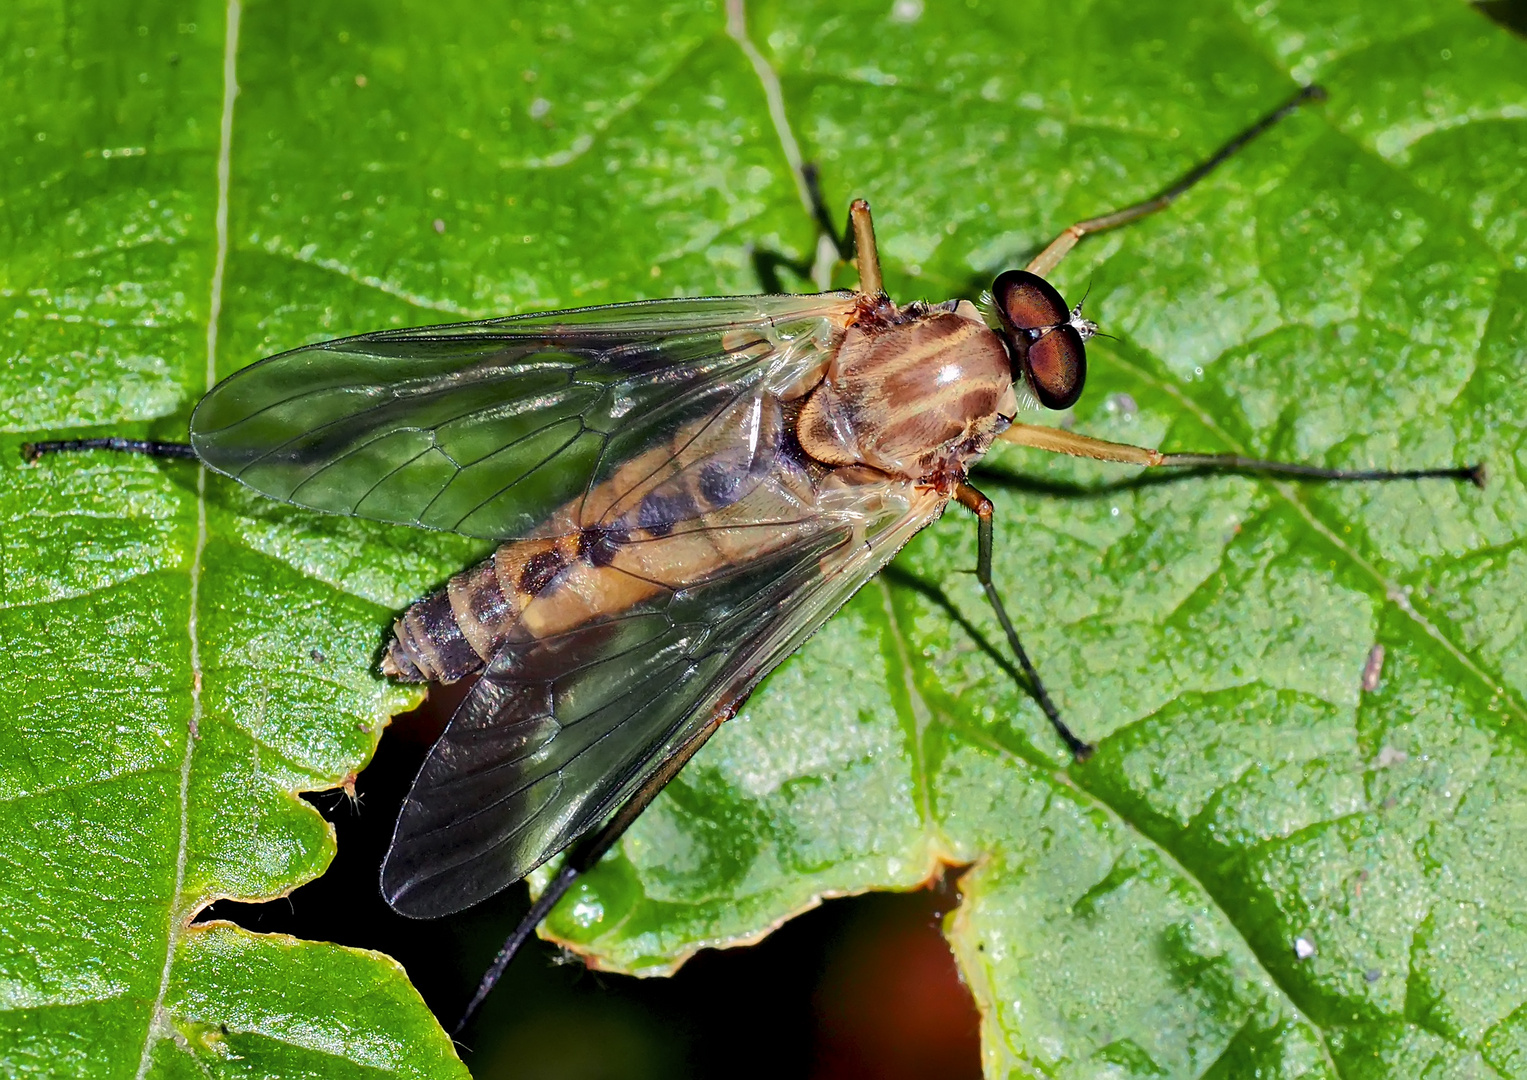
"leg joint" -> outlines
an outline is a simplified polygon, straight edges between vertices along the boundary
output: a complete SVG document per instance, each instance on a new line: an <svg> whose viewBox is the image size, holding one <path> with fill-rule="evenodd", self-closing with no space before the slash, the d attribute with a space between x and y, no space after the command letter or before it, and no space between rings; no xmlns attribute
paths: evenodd
<svg viewBox="0 0 1527 1080"><path fill-rule="evenodd" d="M994 505L990 499L977 489L967 483L960 483L955 490L955 498L962 506L976 514L979 518L990 520L994 514Z"/></svg>

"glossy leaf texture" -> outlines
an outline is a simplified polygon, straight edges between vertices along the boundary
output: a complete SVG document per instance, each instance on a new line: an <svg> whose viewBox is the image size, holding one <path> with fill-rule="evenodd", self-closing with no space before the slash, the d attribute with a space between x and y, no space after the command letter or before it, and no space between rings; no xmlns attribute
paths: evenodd
<svg viewBox="0 0 1527 1080"><path fill-rule="evenodd" d="M970 866L948 934L981 1010L989 1076L1512 1076L1527 1073L1527 928L1517 899L1527 878L1527 651L1522 640L1526 281L1523 44L1465 7L1251 4L1184 10L1106 2L1082 7L904 5L864 13L833 5L751 8L750 34L779 81L785 117L834 198L871 199L895 296L970 294L1070 222L1151 195L1305 80L1325 84L1331 100L1288 120L1166 214L1082 245L1055 277L1115 339L1089 343L1093 371L1074 429L1130 442L1364 467L1487 462L1494 477L1485 492L1446 484L1337 487L1220 476L1135 479L1132 472L999 450L974 479L997 502L997 576L1059 707L1100 752L1073 766L1016 680L974 578L974 524L952 512L779 673L628 836L622 853L556 914L555 931L611 968L660 971L701 945L746 939L821 895L917 884L940 861Z"/></svg>
<svg viewBox="0 0 1527 1080"><path fill-rule="evenodd" d="M1166 214L1079 247L1055 281L1117 340L1094 340L1076 430L1174 449L1228 449L1354 467L1487 461L1491 486L1328 487L1221 476L1139 481L1129 472L999 449L975 479L998 504L996 576L1057 702L1100 753L1070 765L1013 673L973 578L974 527L951 512L770 680L553 919L556 931L607 967L655 973L703 946L749 939L823 895L917 885L942 861L971 865L948 935L981 1008L987 1073L1071 1076L1386 1076L1527 1074L1527 862L1524 446L1527 283L1527 48L1467 7L1419 3L1017 4L520 4L490 17L471 3L252 2L238 22L230 135L221 132L229 7L187 0L109 11L27 0L0 12L0 81L15 118L2 136L0 304L0 639L3 643L4 1048L12 1069L96 1075L450 1075L450 1046L386 959L187 921L214 896L273 897L320 872L332 848L325 825L290 793L342 782L406 698L373 675L391 614L481 552L481 543L282 508L187 465L85 457L22 467L23 439L112 430L175 438L213 374L310 341L365 330L640 298L811 288L783 264L809 262L816 244L785 146L818 163L834 207L860 194L874 203L890 292L900 299L973 296L1069 222L1155 191L1306 80L1325 84L1331 100L1290 119ZM227 243L217 227L221 152L227 161Z"/></svg>
<svg viewBox="0 0 1527 1080"><path fill-rule="evenodd" d="M0 384L4 463L0 473L0 957L0 1070L12 1077L461 1077L466 1070L399 965L387 956L190 920L218 896L276 897L322 872L334 854L333 830L295 792L338 786L370 758L387 718L413 698L371 675L382 625L435 571L439 541L394 543L379 529L315 526L204 478L193 464L87 456L22 466L19 443L30 433L98 426L184 438L187 409L206 388L209 344L224 371L248 355L231 326L245 278L219 250L217 222L226 16L222 4L73 5L25 0L0 10L0 93L11 111L3 141ZM221 315L212 304L222 263Z"/></svg>

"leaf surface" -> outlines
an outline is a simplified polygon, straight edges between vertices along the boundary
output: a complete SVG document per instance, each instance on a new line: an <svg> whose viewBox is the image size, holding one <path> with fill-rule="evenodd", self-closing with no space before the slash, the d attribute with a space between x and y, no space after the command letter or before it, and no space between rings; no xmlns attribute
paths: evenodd
<svg viewBox="0 0 1527 1080"><path fill-rule="evenodd" d="M1 75L18 117L5 134L2 424L12 463L0 470L0 638L4 643L5 1044L12 1070L103 1075L450 1075L451 1049L393 964L373 955L187 921L215 896L273 897L320 872L333 848L326 825L291 792L336 785L369 756L384 718L408 700L372 672L390 616L483 550L463 539L332 519L266 503L190 465L83 457L14 465L22 439L109 430L174 438L214 374L314 339L389 326L665 295L755 292L768 274L799 290L815 243L786 147L819 164L832 206L862 194L874 203L889 291L900 299L971 296L1070 222L1154 193L1307 80L1322 82L1331 100L1288 119L1162 216L1084 243L1055 277L1115 339L1092 343L1092 385L1071 419L1079 431L1169 449L1230 450L1349 467L1489 463L1485 492L1438 483L1335 487L1223 476L1137 479L1128 471L998 449L974 479L998 503L996 576L1052 695L1099 755L1072 766L1014 673L973 577L974 528L951 512L767 683L553 918L553 930L607 967L656 973L703 946L747 940L823 895L917 885L945 861L969 866L948 935L982 1010L986 1071L1081 1076L1517 1075L1527 1071L1527 928L1520 911L1527 835L1524 452L1527 268L1524 46L1466 8L1426 4L1136 5L781 4L720 7L524 4L492 18L462 0L371 6L263 1L241 13L229 138L222 137L226 9L210 2L88 14L32 0L5 11ZM218 159L227 151L227 234L220 243Z"/></svg>
<svg viewBox="0 0 1527 1080"><path fill-rule="evenodd" d="M555 931L610 968L654 972L703 945L746 939L818 896L919 883L939 861L970 866L948 934L982 1012L986 1072L1079 1076L1518 1074L1521 1070L1524 842L1522 564L1523 213L1521 44L1463 9L1412 8L1370 27L1357 6L1182 14L1102 2L1077 15L1034 7L861 13L826 6L760 10L752 20L805 156L821 161L829 192L872 200L893 295L967 295L1072 221L1151 195L1306 80L1326 85L1331 101L1290 118L1165 214L1083 245L1056 277L1117 340L1093 342L1093 384L1075 416L1076 429L1124 441L1366 468L1487 461L1494 477L1485 493L1441 484L1334 487L1235 477L1131 478L1131 471L997 450L974 479L998 504L997 577L1040 669L1072 725L1101 746L1091 763L1072 766L1016 679L975 581L972 523L951 513L778 674L629 835L620 861L607 865L554 916Z"/></svg>

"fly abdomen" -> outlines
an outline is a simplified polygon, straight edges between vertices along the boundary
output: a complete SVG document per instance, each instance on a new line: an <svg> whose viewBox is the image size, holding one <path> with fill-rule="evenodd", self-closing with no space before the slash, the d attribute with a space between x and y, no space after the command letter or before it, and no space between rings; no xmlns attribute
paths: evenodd
<svg viewBox="0 0 1527 1080"><path fill-rule="evenodd" d="M811 478L798 462L778 456L785 434L782 406L772 396L744 396L716 418L678 430L671 441L623 463L605 482L553 513L542 536L503 543L490 558L451 579L446 588L415 604L395 625L395 637L381 666L384 673L405 680L451 682L479 671L509 644L545 641L597 620L615 617L665 591L675 591L790 543L816 499Z"/></svg>
<svg viewBox="0 0 1527 1080"><path fill-rule="evenodd" d="M574 563L580 562L578 536L544 540L515 541L501 545L488 559L451 578L446 587L413 605L394 625L394 638L381 665L382 673L408 681L452 682L478 671L518 627L523 634L535 635L542 628L524 625L525 607L552 587Z"/></svg>
<svg viewBox="0 0 1527 1080"><path fill-rule="evenodd" d="M382 672L407 681L434 681L449 683L476 672L496 651L504 635L519 618L526 601L544 589L565 564L560 553L544 541L504 544L490 558L451 578L446 587L413 605L394 625L394 638L382 663Z"/></svg>
<svg viewBox="0 0 1527 1080"><path fill-rule="evenodd" d="M448 588L440 590L410 607L394 624L394 635L380 664L382 674L408 682L453 682L474 672L482 666L484 660L472 647L463 634L452 607Z"/></svg>

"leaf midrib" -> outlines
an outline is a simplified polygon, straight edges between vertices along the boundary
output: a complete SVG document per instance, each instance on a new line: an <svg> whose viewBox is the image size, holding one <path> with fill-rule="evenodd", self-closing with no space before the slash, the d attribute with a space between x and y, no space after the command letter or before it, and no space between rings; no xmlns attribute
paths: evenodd
<svg viewBox="0 0 1527 1080"><path fill-rule="evenodd" d="M200 589L204 556L208 542L207 467L198 464L196 492L196 531L189 575L187 633L191 682L191 706L185 729L185 748L180 769L178 792L178 837L173 888L166 904L168 914L165 953L158 990L148 1016L135 1080L143 1080L151 1068L155 1047L164 1036L161 1024L178 946L200 897L187 906L183 895L190 844L190 780L204 707L203 696L204 684L200 636ZM240 0L226 0L223 60L223 85L216 166L215 253L209 289L204 383L209 390L215 381L219 323L228 248L233 111L238 90L236 61L241 11Z"/></svg>

